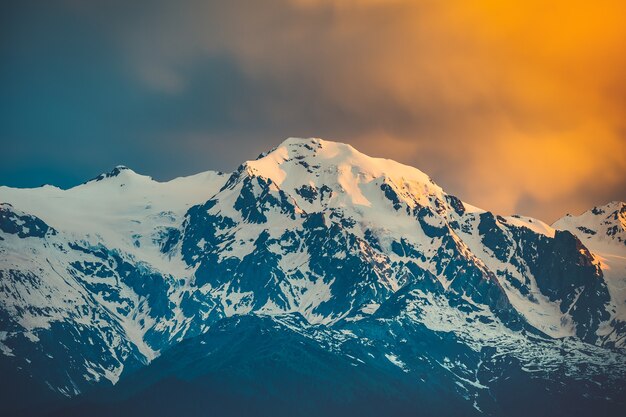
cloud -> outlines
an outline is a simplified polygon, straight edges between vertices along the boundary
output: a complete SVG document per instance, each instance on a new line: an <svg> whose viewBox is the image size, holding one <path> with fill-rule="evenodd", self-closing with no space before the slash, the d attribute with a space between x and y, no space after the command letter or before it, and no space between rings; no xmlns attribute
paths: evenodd
<svg viewBox="0 0 626 417"><path fill-rule="evenodd" d="M621 1L527 1L342 0L233 0L226 2L209 1L161 2L70 2L67 7L107 35L122 55L130 77L159 98L134 111L145 121L157 120L154 127L144 128L143 135L158 134L160 146L194 158L202 147L209 156L214 148L250 150L247 158L289 136L318 136L349 142L364 152L401 160L428 172L438 183L472 203L504 214L517 211L551 220L568 211L579 211L611 199L623 199L626 180L626 54L626 25L622 25L626 7ZM227 160L235 165L236 154Z"/></svg>

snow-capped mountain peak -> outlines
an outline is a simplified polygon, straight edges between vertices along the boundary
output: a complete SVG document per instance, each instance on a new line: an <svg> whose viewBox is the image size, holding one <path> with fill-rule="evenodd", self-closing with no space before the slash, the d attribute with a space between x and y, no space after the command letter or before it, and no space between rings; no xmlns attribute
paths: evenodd
<svg viewBox="0 0 626 417"><path fill-rule="evenodd" d="M530 364L558 361L564 345L580 363L590 361L588 351L618 349L626 345L625 272L616 267L625 255L622 237L625 209L623 203L597 208L578 218L568 217L550 227L539 220L521 216L502 217L474 207L448 194L420 170L386 159L370 157L345 144L316 139L289 139L255 160L245 162L230 175L210 171L161 183L122 166L67 191L48 186L32 189L0 188L0 284L0 333L0 353L35 375L45 369L46 383L55 391L71 396L104 379L116 382L124 370L143 366L182 341L219 332L220 323L237 323L240 316L263 316L262 323L277 322L329 353L348 356L357 362L397 368L398 372L409 374L422 366L417 358L428 358L430 372L450 374L464 398L476 401L489 380L478 379L486 350L519 364L522 374ZM600 230L606 235L613 252L599 252L593 245ZM454 361L440 354L451 346L464 346ZM597 231L588 240L584 227Z"/></svg>
<svg viewBox="0 0 626 417"><path fill-rule="evenodd" d="M569 214L556 221L552 226L556 229L568 230L577 235L582 236L583 240L591 242L594 247L602 246L609 251L613 248L619 251L626 246L626 203L619 201L614 201L602 206L597 206L578 215L573 215Z"/></svg>
<svg viewBox="0 0 626 417"><path fill-rule="evenodd" d="M349 167L354 173L374 178L385 177L432 184L432 180L424 173L416 168L404 165L389 159L371 157L360 152L348 144L323 140L318 138L289 138L264 156L253 161L248 161L247 165L270 178L280 186L287 177L291 170L299 170L300 166L307 172L307 168L315 175L326 170L340 170L344 167ZM283 172L275 172L278 167Z"/></svg>
<svg viewBox="0 0 626 417"><path fill-rule="evenodd" d="M448 206L447 200L451 197L462 211L479 212L483 211L452 197L448 196L430 177L418 169L387 159L370 157L358 151L350 145L313 138L305 139L289 138L271 151L252 161L247 162L239 168L245 175L256 176L270 180L273 186L290 196L298 208L308 212L315 212L327 210L343 210L348 216L353 214L367 222L379 222L381 227L405 227L398 215L402 213L408 214L421 207L430 207L439 212ZM388 217L390 209L397 215Z"/></svg>
<svg viewBox="0 0 626 417"><path fill-rule="evenodd" d="M97 176L74 188L78 188L97 183L108 184L112 186L114 184L118 186L123 187L129 184L148 184L154 180L151 177L140 174L125 165L117 165L112 169Z"/></svg>
<svg viewBox="0 0 626 417"><path fill-rule="evenodd" d="M626 203L619 201L614 201L602 206L597 206L578 215L567 215L555 222L552 227L556 229L566 230L577 236L581 241L593 254L594 258L600 265L610 293L613 306L614 317L622 323L626 323ZM616 334L610 333L608 337L615 338ZM624 335L620 335L616 338L623 340Z"/></svg>

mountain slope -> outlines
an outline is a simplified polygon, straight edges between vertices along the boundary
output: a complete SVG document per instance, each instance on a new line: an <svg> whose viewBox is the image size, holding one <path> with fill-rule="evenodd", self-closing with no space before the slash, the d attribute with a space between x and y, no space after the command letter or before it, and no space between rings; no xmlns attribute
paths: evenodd
<svg viewBox="0 0 626 417"><path fill-rule="evenodd" d="M623 404L626 332L620 310L626 300L616 284L626 275L608 268L598 248L580 234L582 223L574 228L558 223L550 227L535 219L516 216L504 218L472 206L445 192L421 171L389 160L368 157L350 146L318 139L288 139L272 151L245 163L230 175L209 172L161 184L121 166L69 191L48 186L25 190L0 187L0 352L0 362L35 384L69 397L147 369L160 369L166 357L177 358L178 347L211 339L219 327L233 317L257 318L271 328L271 319L315 345L313 363L327 354L343 365L350 355L377 369L391 366L413 382L402 385L409 390L420 389L420 375L436 375L447 395L474 409L497 415L510 407L511 393L493 394L508 373L532 390L550 390L563 404L571 393L558 390L564 383L588 391L591 403L602 397L611 404ZM235 355L243 361L259 353L252 347ZM625 257L624 247L614 246L610 256ZM267 375L253 367L248 381ZM284 357L277 369L289 369L294 364ZM478 377L488 362L490 376ZM610 243L621 243L619 229ZM592 223L588 227L609 227L613 225ZM231 371L217 367L214 375ZM396 378L384 371L383 380ZM20 407L21 398L11 399Z"/></svg>
<svg viewBox="0 0 626 417"><path fill-rule="evenodd" d="M530 345L525 338L503 333L499 343L486 345L477 350L458 341L452 333L434 331L408 315L399 320L394 313L331 329L310 325L298 314L271 317L251 315L230 317L218 321L207 333L184 341L170 349L148 366L123 377L118 386L96 392L59 408L55 415L110 415L129 416L143 414L168 416L173 414L202 415L208 410L219 416L254 415L280 416L349 415L377 416L383 414L397 416L425 415L476 416L483 414L512 416L565 414L574 416L591 414L620 415L624 388L614 376L608 384L597 373L611 356L598 347L584 353L572 342L557 343L536 339ZM416 294L397 297L410 306ZM525 350L526 356L516 355ZM583 363L588 369L581 372Z"/></svg>
<svg viewBox="0 0 626 417"><path fill-rule="evenodd" d="M604 206L596 207L577 216L568 215L554 223L553 227L569 231L577 236L592 252L595 260L601 266L611 298L611 306L609 310L611 317L610 325L602 332L606 343L612 343L618 346L624 346L626 334L626 203L614 201Z"/></svg>

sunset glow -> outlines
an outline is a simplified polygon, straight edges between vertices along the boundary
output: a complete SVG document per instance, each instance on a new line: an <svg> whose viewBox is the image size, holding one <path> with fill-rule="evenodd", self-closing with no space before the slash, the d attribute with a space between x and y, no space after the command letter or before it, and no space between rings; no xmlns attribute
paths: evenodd
<svg viewBox="0 0 626 417"><path fill-rule="evenodd" d="M626 0L19 0L0 5L0 393L1 415L32 417L242 417L447 417L622 417L626 408Z"/></svg>
<svg viewBox="0 0 626 417"><path fill-rule="evenodd" d="M70 185L122 161L144 172L162 179L209 169L232 170L241 158L240 148L251 157L290 136L315 136L346 142L370 154L393 158L422 169L443 186L472 203L504 214L519 212L551 221L567 212L575 212L626 196L626 24L626 5L619 1L543 1L281 0L262 2L239 0L226 3L186 2L174 9L165 2L142 11L120 3L108 6L94 2L66 2L62 13L38 16L34 10L15 11L15 22L37 19L52 27L69 27L60 40L46 32L25 34L8 31L17 40L7 53L16 60L3 71L4 84L16 86L34 82L20 71L22 61L39 50L58 49L63 73L48 72L49 81L73 90L73 79L85 76L85 69L76 69L78 77L68 77L72 67L103 59L104 65L87 67L88 82L64 105L68 112L87 113L81 126L71 128L50 117L58 92L31 91L45 115L33 114L38 131L23 122L14 99L23 89L4 95L12 102L3 137L20 139L20 144L7 143L6 162L1 175L17 185L38 185L41 176L28 170L32 184L20 177L27 156L41 155L40 169L57 173L62 185ZM80 161L85 152L98 154L97 171ZM56 147L75 149L75 155L57 155ZM124 145L131 137L138 150L130 152ZM68 56L67 38L78 52ZM216 148L227 157L214 158ZM48 68L50 63L44 60L39 67ZM159 128L147 120L159 120Z"/></svg>

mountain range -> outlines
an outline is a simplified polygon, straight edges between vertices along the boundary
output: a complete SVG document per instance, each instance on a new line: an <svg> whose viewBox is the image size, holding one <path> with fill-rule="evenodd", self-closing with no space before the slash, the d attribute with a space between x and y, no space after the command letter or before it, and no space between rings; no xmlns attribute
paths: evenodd
<svg viewBox="0 0 626 417"><path fill-rule="evenodd" d="M428 415L552 416L621 415L626 405L626 202L612 202L576 216L568 215L549 225L533 217L497 215L468 204L443 190L420 170L386 159L368 157L346 144L316 139L289 139L229 174L210 171L161 183L121 166L69 190L47 185L34 189L0 188L0 400L7 415L234 415Z"/></svg>

